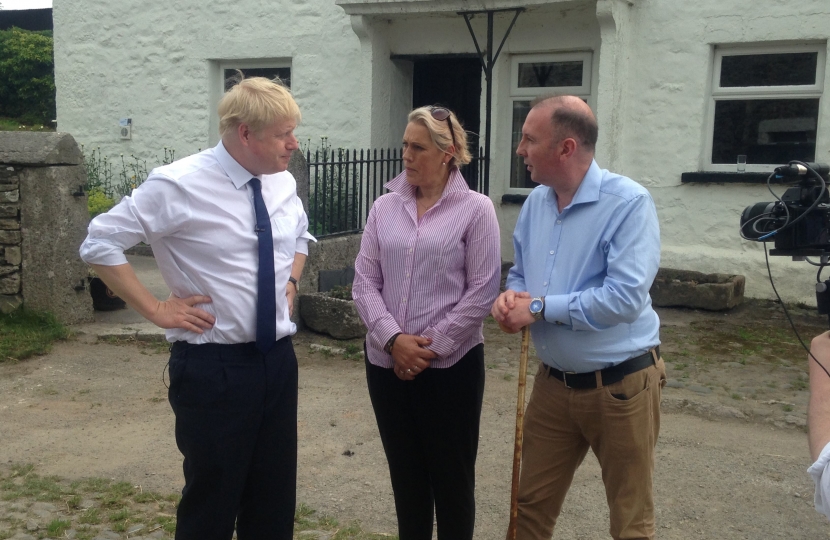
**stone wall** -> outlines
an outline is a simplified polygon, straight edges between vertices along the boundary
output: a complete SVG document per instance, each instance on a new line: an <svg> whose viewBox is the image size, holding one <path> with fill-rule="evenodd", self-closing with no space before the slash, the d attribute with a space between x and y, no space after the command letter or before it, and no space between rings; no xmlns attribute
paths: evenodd
<svg viewBox="0 0 830 540"><path fill-rule="evenodd" d="M21 305L28 309L53 313L62 323L69 324L91 321L93 317L91 296L86 292L87 268L78 255L78 249L85 236L88 222L87 198L83 190L86 180L82 155L73 137L63 133L0 132L0 312L9 312Z"/></svg>

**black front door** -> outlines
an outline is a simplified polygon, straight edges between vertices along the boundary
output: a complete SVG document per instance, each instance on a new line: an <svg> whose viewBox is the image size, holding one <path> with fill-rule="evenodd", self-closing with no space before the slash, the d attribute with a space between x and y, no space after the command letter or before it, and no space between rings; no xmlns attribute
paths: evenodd
<svg viewBox="0 0 830 540"><path fill-rule="evenodd" d="M482 69L480 60L476 57L457 57L433 56L414 59L413 86L413 108L428 105L441 105L450 109L457 115L468 134L469 149L473 156L478 156L480 123ZM478 189L479 171L478 160L462 170L472 190Z"/></svg>

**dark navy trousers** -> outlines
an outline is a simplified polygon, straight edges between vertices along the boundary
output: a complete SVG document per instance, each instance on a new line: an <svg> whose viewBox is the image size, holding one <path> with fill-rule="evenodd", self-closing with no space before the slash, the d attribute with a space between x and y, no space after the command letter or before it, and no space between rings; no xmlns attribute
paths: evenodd
<svg viewBox="0 0 830 540"><path fill-rule="evenodd" d="M290 336L278 341L267 355L261 354L252 343L227 345L175 343L171 350L169 400L175 415L175 434L178 447L183 455L185 484L177 513L176 540L231 540L235 527L239 540L288 540L292 539L296 496L298 371L296 358Z"/></svg>

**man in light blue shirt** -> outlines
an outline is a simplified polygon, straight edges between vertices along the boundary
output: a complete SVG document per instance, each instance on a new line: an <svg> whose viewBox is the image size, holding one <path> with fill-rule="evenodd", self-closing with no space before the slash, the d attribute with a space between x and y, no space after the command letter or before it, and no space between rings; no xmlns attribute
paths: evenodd
<svg viewBox="0 0 830 540"><path fill-rule="evenodd" d="M598 130L596 120L588 105L575 96L559 96L535 102L526 120L517 153L523 157L532 179L540 184L529 196L522 209L514 233L515 261L507 280L507 290L495 301L492 313L505 331L516 332L530 324L535 347L541 362L525 417L523 462L519 490L518 539L549 539L576 469L590 447L600 462L610 510L610 531L612 538L654 538L653 474L654 448L659 430L659 403L666 370L659 356L659 319L651 305L649 290L659 266L660 248L659 226L654 203L647 190L630 179L599 168L593 158Z"/></svg>

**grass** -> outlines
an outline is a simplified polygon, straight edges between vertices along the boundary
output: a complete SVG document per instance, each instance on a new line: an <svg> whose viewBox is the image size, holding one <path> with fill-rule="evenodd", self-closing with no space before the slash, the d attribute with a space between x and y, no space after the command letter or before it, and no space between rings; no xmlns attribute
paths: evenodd
<svg viewBox="0 0 830 540"><path fill-rule="evenodd" d="M5 117L0 117L0 131L37 131L52 132L56 130L52 125L42 124L29 124L17 119Z"/></svg>
<svg viewBox="0 0 830 540"><path fill-rule="evenodd" d="M141 534L149 534L161 530L167 535L161 538L171 538L176 529L176 511L180 498L178 494L163 494L146 491L132 483L102 478L87 478L71 482L55 476L39 476L31 464L0 465L0 499L26 507L35 502L47 502L54 505L62 517L53 520L37 533L39 538L64 538L70 529L74 530L76 540L91 540L106 528L123 534L134 525L141 524L146 527ZM366 532L356 520L343 525L330 515L320 515L305 503L299 503L295 513L295 539L311 538L302 531L324 531L331 540L395 540L398 536ZM0 540L5 540L19 533L26 533L26 521L6 519L0 532ZM91 501L95 506L84 508L84 501Z"/></svg>
<svg viewBox="0 0 830 540"><path fill-rule="evenodd" d="M69 331L50 314L18 309L9 314L0 314L0 362L22 360L32 356L45 354L49 352L54 341L66 339L70 335Z"/></svg>

